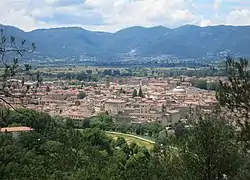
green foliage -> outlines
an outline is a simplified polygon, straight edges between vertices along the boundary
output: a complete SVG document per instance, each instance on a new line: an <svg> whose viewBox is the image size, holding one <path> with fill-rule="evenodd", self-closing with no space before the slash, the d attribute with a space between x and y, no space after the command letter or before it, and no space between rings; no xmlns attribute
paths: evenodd
<svg viewBox="0 0 250 180"><path fill-rule="evenodd" d="M50 92L50 87L48 86L46 86L46 92Z"/></svg>
<svg viewBox="0 0 250 180"><path fill-rule="evenodd" d="M133 99L135 97L137 97L137 91L138 90L134 89L132 95Z"/></svg>
<svg viewBox="0 0 250 180"><path fill-rule="evenodd" d="M132 179L159 180L172 179L176 180L185 179L189 180L194 179L203 179L207 180L222 179L222 175L226 175L228 179L248 179L249 175L249 155L243 153L241 144L237 143L236 133L233 128L216 118L204 119L193 125L190 130L185 130L185 135L176 138L171 136L158 124L146 124L142 126L145 132L149 134L149 132L158 136L156 144L157 148L152 152L144 147L141 147L134 143L127 144L124 138L118 138L114 140L106 136L105 132L99 129L112 129L116 125L116 121L105 114L90 120L86 127L92 127L81 130L74 129L71 121L67 120L64 124L60 118L52 118L46 114L28 110L22 109L23 115L14 111L8 111L4 110L3 117L3 122L7 125L18 123L24 126L32 126L36 131L21 133L17 138L13 138L8 134L0 135L0 170L1 178L6 179L39 179L83 179L119 179L123 180ZM135 130L137 126L131 125L127 131Z"/></svg>
<svg viewBox="0 0 250 180"><path fill-rule="evenodd" d="M226 108L232 111L237 118L238 119L232 119L232 121L236 121L238 125L241 129L241 141L245 142L246 148L249 149L250 147L250 124L249 120L250 104L250 74L248 68L248 61L243 58L239 58L239 60L236 60L230 57L227 57L226 66L226 70L228 78L228 81L224 82L221 81L219 90L217 92L216 97L222 107Z"/></svg>
<svg viewBox="0 0 250 180"><path fill-rule="evenodd" d="M128 121L124 120L118 120L111 117L106 114L103 114L96 117L90 119L88 122L86 121L87 125L86 123L85 127L90 127L92 128L97 127L103 130L110 131L114 131L124 133L130 133L144 136L155 137L153 138L157 137L159 132L164 129L162 125L158 123L155 122L143 124L132 124Z"/></svg>
<svg viewBox="0 0 250 180"><path fill-rule="evenodd" d="M222 106L226 106L232 110L237 109L241 111L244 111L244 115L248 115L248 113L250 109L250 74L248 70L247 71L248 66L248 62L245 58L240 58L239 61L235 60L230 57L228 57L226 63L226 68L229 82L220 82L221 86L221 87L217 93L217 98Z"/></svg>
<svg viewBox="0 0 250 180"><path fill-rule="evenodd" d="M185 127L184 123L180 122L175 126L175 135L177 138L184 137L185 133Z"/></svg>
<svg viewBox="0 0 250 180"><path fill-rule="evenodd" d="M163 131L159 132L159 134L156 140L157 144L163 145L167 145L168 141L168 134L166 130L161 130Z"/></svg>
<svg viewBox="0 0 250 180"><path fill-rule="evenodd" d="M36 112L35 110L25 109L18 109L15 111L11 111L7 109L1 109L2 116L1 117L1 127L5 127L10 125L14 123L16 123L20 124L24 126L34 127L38 132L44 132L48 126L48 125L52 125L56 122L52 121L52 120L49 114L40 112Z"/></svg>
<svg viewBox="0 0 250 180"><path fill-rule="evenodd" d="M79 99L83 99L88 96L87 95L85 92L84 92L80 92L77 94L77 98Z"/></svg>
<svg viewBox="0 0 250 180"><path fill-rule="evenodd" d="M126 140L122 137L118 137L116 141L116 146L121 147L122 147L126 144Z"/></svg>
<svg viewBox="0 0 250 180"><path fill-rule="evenodd" d="M207 81L205 80L197 80L194 85L196 87L202 89L207 89Z"/></svg>
<svg viewBox="0 0 250 180"><path fill-rule="evenodd" d="M120 88L119 93L121 94L125 94L127 92L122 88Z"/></svg>
<svg viewBox="0 0 250 180"><path fill-rule="evenodd" d="M89 127L92 128L99 128L103 130L111 130L113 127L114 123L112 117L109 116L105 114L98 116L91 119L90 119L89 123Z"/></svg>
<svg viewBox="0 0 250 180"><path fill-rule="evenodd" d="M215 91L219 90L220 86L220 83L218 82L211 82L207 84L207 90L211 90Z"/></svg>
<svg viewBox="0 0 250 180"><path fill-rule="evenodd" d="M86 73L91 75L92 74L92 70L86 70Z"/></svg>
<svg viewBox="0 0 250 180"><path fill-rule="evenodd" d="M149 136L157 137L159 132L163 129L163 126L162 125L158 123L152 122L153 123L149 123L145 125L146 132L148 133L148 137Z"/></svg>
<svg viewBox="0 0 250 180"><path fill-rule="evenodd" d="M203 119L196 124L194 128L190 132L186 139L186 146L181 147L183 148L182 157L184 161L184 167L187 178L188 176L191 179L205 179L209 180L216 179L221 179L225 174L230 180L236 176L240 166L242 162L242 158L238 148L235 134L233 129L220 120L214 119Z"/></svg>
<svg viewBox="0 0 250 180"><path fill-rule="evenodd" d="M140 97L143 98L144 96L143 92L142 91L141 86L138 93L139 98Z"/></svg>
<svg viewBox="0 0 250 180"><path fill-rule="evenodd" d="M85 129L80 131L75 129L71 126L66 124L58 124L56 119L46 117L48 119L39 123L41 124L32 123L38 116L42 116L45 120L46 116L34 111L23 110L29 117L29 121L23 120L24 116L12 111L5 115L6 124L11 123L21 123L26 126L31 125L36 131L22 133L15 139L8 134L0 136L0 170L1 178L6 179L83 179L116 179L141 179L140 173L146 179L152 179L154 176L157 180L158 175L154 173L153 156L149 153L147 149L138 147L135 143L129 146L123 138L118 138L114 144L111 139L106 136L104 132L96 128ZM109 124L110 120L109 117L103 116L101 122ZM50 133L46 133L48 129ZM59 123L62 120L58 119Z"/></svg>

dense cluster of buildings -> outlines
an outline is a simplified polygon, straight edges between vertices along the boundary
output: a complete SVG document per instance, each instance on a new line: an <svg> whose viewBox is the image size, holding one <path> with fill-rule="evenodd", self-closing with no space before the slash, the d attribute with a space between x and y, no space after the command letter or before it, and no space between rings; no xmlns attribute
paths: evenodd
<svg viewBox="0 0 250 180"><path fill-rule="evenodd" d="M191 111L193 113L197 107L207 111L211 110L217 103L214 91L203 90L190 86L194 78L187 77L162 79L160 78L138 78L134 77L128 78L120 78L112 79L108 77L102 82L80 85L69 85L74 83L67 81L63 81L45 82L38 88L36 93L28 93L26 100L21 102L19 99L9 99L10 102L14 102L16 106L23 106L40 111L46 112L54 116L59 116L73 119L76 126L81 126L84 120L85 119L102 113L106 113L117 118L136 123L152 122L156 121L166 126L177 123L181 120L186 120ZM134 91L139 91L140 88L143 92L143 96L133 96ZM33 85L30 81L27 85L28 85L31 90ZM87 95L85 98L78 95L82 93Z"/></svg>

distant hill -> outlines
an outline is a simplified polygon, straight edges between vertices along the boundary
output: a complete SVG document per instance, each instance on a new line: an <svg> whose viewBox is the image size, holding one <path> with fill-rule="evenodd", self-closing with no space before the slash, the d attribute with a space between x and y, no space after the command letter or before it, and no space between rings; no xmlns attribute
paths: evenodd
<svg viewBox="0 0 250 180"><path fill-rule="evenodd" d="M115 33L101 32L95 32L76 27L44 29L39 29L29 32L25 32L15 27L0 25L0 28L4 29L7 35L15 36L18 39L24 39L30 42L35 42L37 47L37 52L40 56L63 57L79 56L83 54L100 58L107 59L121 55L119 54L127 53L133 50L139 56L148 56L171 55L179 57L199 57L227 50L236 55L245 56L250 56L250 26L217 26L201 27L192 25L188 25L173 29L171 29L161 26L149 28L139 27L139 26L123 29Z"/></svg>

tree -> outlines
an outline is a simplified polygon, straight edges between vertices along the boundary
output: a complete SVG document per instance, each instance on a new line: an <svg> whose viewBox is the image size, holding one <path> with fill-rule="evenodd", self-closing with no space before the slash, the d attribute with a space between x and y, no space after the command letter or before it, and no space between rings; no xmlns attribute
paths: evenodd
<svg viewBox="0 0 250 180"><path fill-rule="evenodd" d="M128 145L123 138L118 138L117 142L106 136L105 132L95 128L88 128L80 130L73 128L72 120L67 120L65 125L60 119L53 124L47 122L46 117L40 113L28 110L31 115L29 124L37 119L35 131L21 133L17 140L6 134L0 136L0 172L2 179L30 179L83 179L109 179L141 179L141 173L144 179L166 179L166 174L162 165L156 158L153 162L152 156L147 149L134 144ZM8 120L14 122L25 122L24 116L14 111L10 111ZM111 119L106 116L102 116L99 122L110 124ZM48 130L49 134L43 133Z"/></svg>
<svg viewBox="0 0 250 180"><path fill-rule="evenodd" d="M0 31L0 66L5 69L0 74L0 94L5 96L3 98L1 95L0 100L12 107L11 102L9 102L10 98L19 98L21 101L25 97L27 93L32 91L29 84L25 82L29 80L36 79L37 81L35 87L39 86L41 82L40 72L34 73L30 73L31 66L27 64L21 65L19 63L20 59L27 53L35 51L35 47L34 43L31 44L31 48L27 48L27 44L25 40L21 41L20 44L16 42L16 39L12 36L8 38L4 35L3 28ZM16 91L18 91L20 95L17 95Z"/></svg>
<svg viewBox="0 0 250 180"><path fill-rule="evenodd" d="M83 71L76 74L76 79L80 81L84 81L88 79L88 74L87 74ZM72 78L72 74L68 73L67 72L66 77L67 79L71 79Z"/></svg>
<svg viewBox="0 0 250 180"><path fill-rule="evenodd" d="M88 81L90 81L92 73L92 70L86 70L87 76L88 77Z"/></svg>
<svg viewBox="0 0 250 180"><path fill-rule="evenodd" d="M138 152L132 156L130 156L128 160L126 162L124 171L121 172L122 177L118 179L133 179L137 180L144 179L153 179L153 169L154 169L151 165L151 157L148 152L145 148L139 148Z"/></svg>
<svg viewBox="0 0 250 180"><path fill-rule="evenodd" d="M82 105L81 104L80 101L75 101L75 105L78 106Z"/></svg>
<svg viewBox="0 0 250 180"><path fill-rule="evenodd" d="M205 80L198 80L196 81L194 86L201 89L207 89L207 81Z"/></svg>
<svg viewBox="0 0 250 180"><path fill-rule="evenodd" d="M227 179L234 179L237 175L238 170L240 169L243 161L239 148L237 144L235 133L232 127L226 124L224 120L219 120L213 117L208 117L200 120L189 133L186 138L184 143L182 143L180 147L181 151L180 155L184 163L184 173L185 179L202 179L206 180L223 179L226 175Z"/></svg>
<svg viewBox="0 0 250 180"><path fill-rule="evenodd" d="M174 131L175 129L175 135L178 139L178 137L183 137L185 133L185 125L181 122L180 122L175 126Z"/></svg>
<svg viewBox="0 0 250 180"><path fill-rule="evenodd" d="M86 73L90 75L92 74L92 70L86 70Z"/></svg>
<svg viewBox="0 0 250 180"><path fill-rule="evenodd" d="M121 147L125 144L126 144L126 140L122 137L118 137L116 141L116 146Z"/></svg>
<svg viewBox="0 0 250 180"><path fill-rule="evenodd" d="M133 99L135 97L137 97L137 91L138 90L134 89L132 95Z"/></svg>
<svg viewBox="0 0 250 180"><path fill-rule="evenodd" d="M80 92L77 94L77 98L79 99L83 99L88 96L87 95L85 92L84 92Z"/></svg>
<svg viewBox="0 0 250 180"><path fill-rule="evenodd" d="M125 94L127 92L122 88L120 88L119 93L121 94Z"/></svg>
<svg viewBox="0 0 250 180"><path fill-rule="evenodd" d="M141 86L139 90L138 96L142 98L144 97L144 95L142 91Z"/></svg>
<svg viewBox="0 0 250 180"><path fill-rule="evenodd" d="M155 136L153 137L158 136L159 132L165 128L159 123L155 122L152 122L150 123L145 124L145 127L147 131L149 136Z"/></svg>
<svg viewBox="0 0 250 180"><path fill-rule="evenodd" d="M50 92L50 87L48 86L46 86L46 92Z"/></svg>
<svg viewBox="0 0 250 180"><path fill-rule="evenodd" d="M207 89L209 90L213 90L214 91L219 90L220 84L219 82L211 82L207 84Z"/></svg>
<svg viewBox="0 0 250 180"><path fill-rule="evenodd" d="M249 120L250 106L250 74L248 68L248 61L244 58L240 58L236 60L231 57L227 57L226 64L226 73L229 80L224 82L220 81L220 87L216 94L216 97L219 102L221 107L225 108L226 113L229 109L233 114L233 118L237 118L237 122L241 129L241 140L245 142L247 148L250 148L250 124Z"/></svg>
<svg viewBox="0 0 250 180"><path fill-rule="evenodd" d="M112 74L112 70L110 69L106 69L103 71L103 75L104 75L107 76L105 75L111 76Z"/></svg>
<svg viewBox="0 0 250 180"><path fill-rule="evenodd" d="M117 69L113 70L113 75L116 76L120 76L121 74L119 69L115 70Z"/></svg>

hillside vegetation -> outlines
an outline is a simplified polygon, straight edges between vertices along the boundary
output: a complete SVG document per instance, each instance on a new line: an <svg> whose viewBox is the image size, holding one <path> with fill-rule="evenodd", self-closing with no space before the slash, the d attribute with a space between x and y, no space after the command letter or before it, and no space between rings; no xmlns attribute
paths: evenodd
<svg viewBox="0 0 250 180"><path fill-rule="evenodd" d="M115 33L89 31L81 28L73 27L64 28L42 29L38 29L30 32L26 32L14 27L0 25L0 28L5 29L6 35L14 36L18 39L24 39L28 42L35 42L38 48L35 55L44 56L48 56L52 58L66 57L86 55L95 57L106 60L121 56L121 54L128 53L132 51L138 56L156 56L165 54L172 55L179 57L200 57L209 54L215 54L222 51L228 50L235 55L248 56L250 55L248 48L250 45L250 26L219 26L203 27L188 25L173 29L169 29L163 26L159 26L150 28L138 27L132 27L121 30Z"/></svg>

